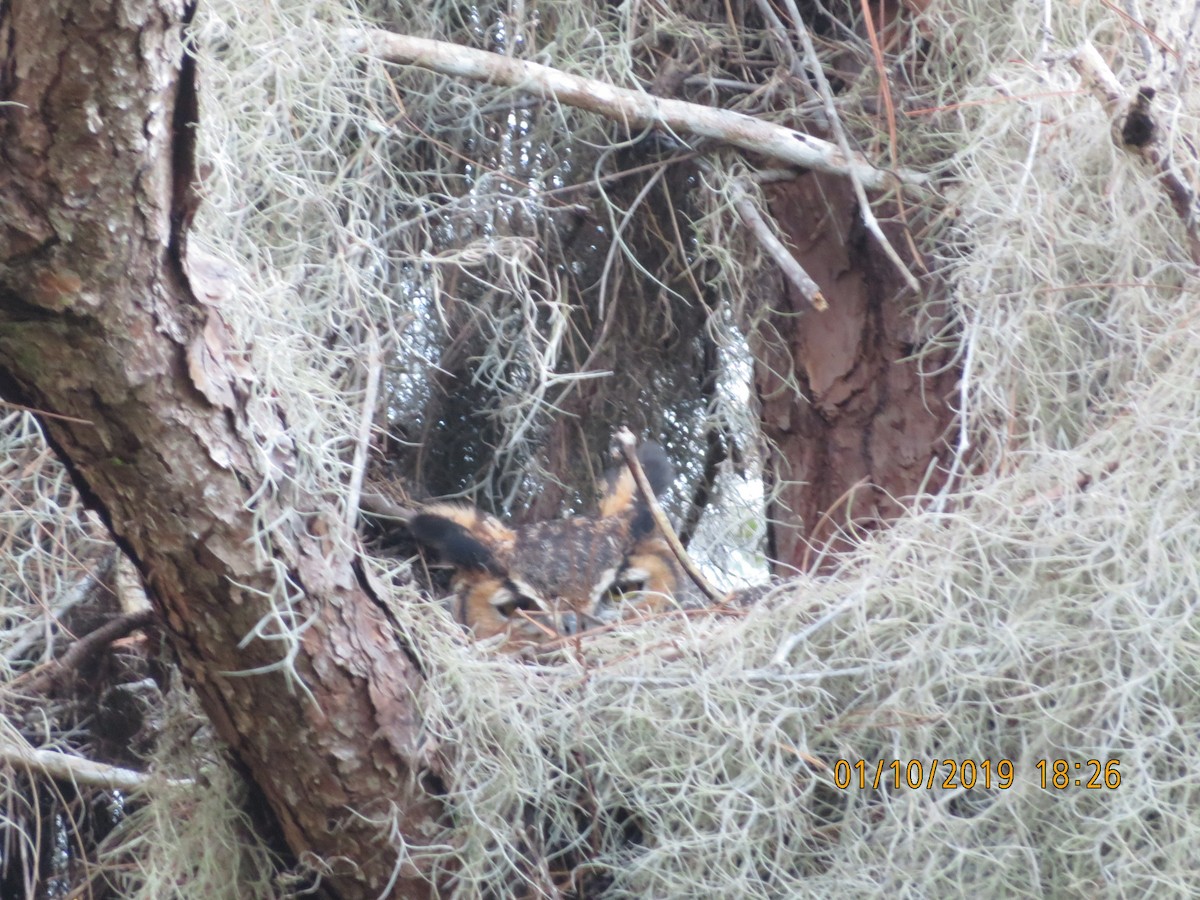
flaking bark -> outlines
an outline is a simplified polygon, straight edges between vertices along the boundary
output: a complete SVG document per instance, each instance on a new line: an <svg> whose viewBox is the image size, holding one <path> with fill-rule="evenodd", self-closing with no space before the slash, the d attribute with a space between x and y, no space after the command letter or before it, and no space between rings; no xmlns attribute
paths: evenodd
<svg viewBox="0 0 1200 900"><path fill-rule="evenodd" d="M830 308L817 313L792 285L785 283L767 328L758 328L754 337L755 382L764 430L772 447L766 468L773 485L768 516L771 526L771 557L779 561L779 574L833 567L839 554L855 546L866 534L900 517L918 490L936 491L942 485L949 448L944 436L954 417L948 399L957 382L958 371L946 350L928 351L921 363L911 358L919 342L912 316L913 295L863 225L847 181L813 173L767 190L770 211L806 271L820 284ZM892 227L892 244L903 247L901 229Z"/></svg>
<svg viewBox="0 0 1200 900"><path fill-rule="evenodd" d="M41 411L45 432L89 505L98 511L144 578L188 680L237 759L266 797L289 847L300 859L314 853L332 867L322 885L338 897L378 897L395 873L397 858L387 836L393 821L412 847L441 812L419 745L417 709L423 679L411 654L397 644L385 612L342 541L327 538L346 526L312 496L289 498L306 516L268 508L260 520L281 523L270 534L271 565L257 564L250 496L267 475L262 466L291 467L286 448L267 464L250 451L252 429L268 418L284 429L285 410L255 405L223 349L231 339L216 306L198 301L184 252L192 179L191 136L195 86L180 36L193 7L174 0L114 0L108 3L0 3L0 397ZM279 648L260 639L237 645L272 608L267 598L277 591L276 569L287 571L296 619L310 620L293 667L307 691L278 669L244 678L228 674L279 663ZM427 894L426 880L409 865L400 869L392 893L407 897Z"/></svg>

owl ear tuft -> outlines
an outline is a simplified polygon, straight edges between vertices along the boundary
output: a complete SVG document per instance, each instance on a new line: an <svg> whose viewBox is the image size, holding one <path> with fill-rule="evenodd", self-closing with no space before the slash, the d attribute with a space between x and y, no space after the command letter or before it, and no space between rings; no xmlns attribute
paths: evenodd
<svg viewBox="0 0 1200 900"><path fill-rule="evenodd" d="M605 472L605 491L600 503L601 517L632 515L631 532L636 537L650 533L654 528L653 519L628 467L624 463ZM638 446L637 457L656 497L666 492L674 480L675 470L662 447L657 442L647 441Z"/></svg>
<svg viewBox="0 0 1200 900"><path fill-rule="evenodd" d="M408 521L409 531L418 542L435 550L443 561L461 569L502 574L502 568L496 556L494 526L481 512L471 508L437 504L419 513Z"/></svg>
<svg viewBox="0 0 1200 900"><path fill-rule="evenodd" d="M649 482L656 497L660 496L669 489L675 478L675 470L664 450L657 442L647 441L639 446L637 455Z"/></svg>

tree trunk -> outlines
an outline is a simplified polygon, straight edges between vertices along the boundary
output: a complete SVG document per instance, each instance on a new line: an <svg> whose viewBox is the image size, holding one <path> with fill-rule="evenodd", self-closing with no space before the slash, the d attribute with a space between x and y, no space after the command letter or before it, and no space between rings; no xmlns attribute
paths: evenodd
<svg viewBox="0 0 1200 900"><path fill-rule="evenodd" d="M224 740L266 798L290 849L300 858L314 853L333 868L322 884L338 897L376 897L396 874L395 894L409 897L427 894L426 880L409 864L400 866L388 835L393 826L412 847L441 811L421 748L417 708L423 682L415 660L396 640L386 613L351 554L338 516L314 497L250 499L264 479L292 467L286 442L269 463L253 450L252 436L266 424L286 432L285 411L248 399L223 347L231 340L216 307L198 300L188 276L184 245L192 200L195 87L191 62L182 53L182 28L194 7L174 0L117 0L96 4L0 1L0 396L39 411L46 434L90 506L97 510L144 578L187 678ZM300 635L290 676L281 663L281 643L258 639L238 645L274 607L309 625ZM254 521L272 522L270 560L259 562ZM282 596L279 572L286 572L289 597ZM262 667L269 670L250 676L230 675Z"/></svg>
<svg viewBox="0 0 1200 900"><path fill-rule="evenodd" d="M954 415L948 401L959 376L946 351L937 351L919 363L907 360L917 342L911 310L916 300L862 223L850 184L844 179L813 172L767 192L771 211L795 251L797 260L822 289L830 308L819 313L789 284L774 305L768 328L758 328L754 349L756 390L761 404L763 426L772 448L766 471L772 492L768 510L772 541L770 557L778 561L781 573L830 567L839 552L854 546L866 533L898 517L923 483L930 491L940 486L949 449L944 437ZM894 247L906 247L901 227L883 226Z"/></svg>

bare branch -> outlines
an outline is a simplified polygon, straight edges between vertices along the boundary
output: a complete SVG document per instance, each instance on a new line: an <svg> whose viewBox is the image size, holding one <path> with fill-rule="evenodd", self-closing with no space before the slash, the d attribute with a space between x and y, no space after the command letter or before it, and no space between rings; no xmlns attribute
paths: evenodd
<svg viewBox="0 0 1200 900"><path fill-rule="evenodd" d="M1200 266L1200 199L1194 186L1197 182L1197 155L1194 147L1186 139L1175 144L1192 150L1192 159L1183 164L1172 154L1163 138L1164 129L1157 124L1149 109L1156 92L1144 87L1130 96L1093 44L1085 42L1068 58L1072 66L1091 90L1113 121L1112 136L1116 144L1140 156L1156 173L1170 203L1184 226L1190 260Z"/></svg>
<svg viewBox="0 0 1200 900"><path fill-rule="evenodd" d="M372 330L367 339L366 380L362 410L352 466L352 472L345 513L347 528L353 530L358 517L363 480L365 473L371 433L382 373L381 352L377 335Z"/></svg>
<svg viewBox="0 0 1200 900"><path fill-rule="evenodd" d="M837 145L843 153L850 151L849 140L841 121L830 85L825 75L811 38L794 0L786 0L790 17L803 46L806 60L816 82L831 129L837 141ZM865 226L912 290L919 292L921 285L883 233L863 188L875 187L859 177L856 172L849 172Z"/></svg>
<svg viewBox="0 0 1200 900"><path fill-rule="evenodd" d="M669 130L711 138L799 166L835 174L850 175L867 188L882 189L901 184L923 184L928 177L914 172L878 168L858 153L848 153L827 141L747 115L625 89L541 65L459 45L376 30L347 34L349 49L395 63L420 66L450 76L483 81L512 88L597 113L634 128L656 125Z"/></svg>
<svg viewBox="0 0 1200 900"><path fill-rule="evenodd" d="M396 520L405 524L417 514L416 510L402 506L379 493L369 492L361 495L359 506L361 510L377 518Z"/></svg>
<svg viewBox="0 0 1200 900"><path fill-rule="evenodd" d="M151 608L115 617L75 642L60 659L50 661L45 667L35 671L23 689L31 693L44 694L53 688L66 674L79 668L83 663L115 641L126 636L136 630L145 628L156 621L157 616Z"/></svg>
<svg viewBox="0 0 1200 900"><path fill-rule="evenodd" d="M17 770L32 770L55 780L113 790L133 791L157 779L144 773L96 762L70 754L18 745L5 740L0 742L0 762ZM161 779L163 783L173 785L190 785L191 780L173 780Z"/></svg>
<svg viewBox="0 0 1200 900"><path fill-rule="evenodd" d="M828 304L817 283L804 269L792 253L776 235L742 187L736 183L734 187L735 195L734 204L744 224L780 269L785 278L819 311L828 310Z"/></svg>
<svg viewBox="0 0 1200 900"><path fill-rule="evenodd" d="M629 429L623 427L617 431L615 437L627 465L651 513L656 525L684 570L705 596L714 604L723 604L729 597L721 593L705 578L692 561L676 535L660 505L636 455L636 439Z"/></svg>

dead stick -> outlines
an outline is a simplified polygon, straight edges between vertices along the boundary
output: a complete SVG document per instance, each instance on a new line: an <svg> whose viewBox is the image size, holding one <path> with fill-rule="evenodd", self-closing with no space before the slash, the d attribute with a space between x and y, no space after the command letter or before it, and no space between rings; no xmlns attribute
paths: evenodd
<svg viewBox="0 0 1200 900"><path fill-rule="evenodd" d="M398 521L406 524L417 515L419 511L398 504L381 494L372 492L365 492L360 495L359 502L360 510L378 519L386 519Z"/></svg>
<svg viewBox="0 0 1200 900"><path fill-rule="evenodd" d="M724 595L711 585L691 560L672 528L656 498L654 492L636 455L636 439L628 428L623 427L617 431L615 437L627 465L656 525L685 572L709 600L714 604L722 604L728 600L729 595Z"/></svg>
<svg viewBox="0 0 1200 900"><path fill-rule="evenodd" d="M15 770L37 772L57 781L98 787L112 790L133 791L157 780L172 786L189 786L193 784L193 780L169 779L93 761L73 754L33 748L5 737L0 739L0 763Z"/></svg>
<svg viewBox="0 0 1200 900"><path fill-rule="evenodd" d="M543 65L457 44L372 29L345 32L347 49L398 64L419 66L451 77L465 78L511 88L569 106L589 110L632 129L654 125L670 133L688 133L724 142L798 166L841 175L854 174L857 183L880 191L901 184L921 185L929 181L928 175L904 170L879 169L863 155L801 132L744 114L631 90Z"/></svg>
<svg viewBox="0 0 1200 900"><path fill-rule="evenodd" d="M774 231L754 204L741 184L734 181L734 205L744 224L776 264L784 276L817 311L828 310L828 304L820 288Z"/></svg>
<svg viewBox="0 0 1200 900"><path fill-rule="evenodd" d="M60 659L50 661L45 668L32 674L23 689L31 693L44 694L51 690L66 673L78 670L83 663L115 641L126 636L135 630L146 628L158 619L154 610L147 609L121 615L112 619L73 643Z"/></svg>

